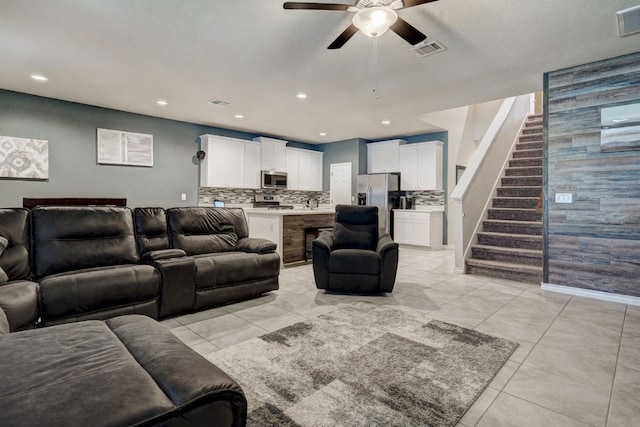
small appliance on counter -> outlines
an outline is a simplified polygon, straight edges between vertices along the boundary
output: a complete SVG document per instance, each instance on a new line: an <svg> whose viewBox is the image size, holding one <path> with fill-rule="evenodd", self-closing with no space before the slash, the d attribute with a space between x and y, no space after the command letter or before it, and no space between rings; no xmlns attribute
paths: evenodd
<svg viewBox="0 0 640 427"><path fill-rule="evenodd" d="M213 202L215 208L216 207L225 207L225 202L222 200L215 199Z"/></svg>
<svg viewBox="0 0 640 427"><path fill-rule="evenodd" d="M292 205L282 205L279 195L274 195L256 194L254 200L253 207L256 208L279 209L292 209L295 207Z"/></svg>
<svg viewBox="0 0 640 427"><path fill-rule="evenodd" d="M414 209L414 202L412 197L408 196L401 196L400 199L399 208L402 209Z"/></svg>

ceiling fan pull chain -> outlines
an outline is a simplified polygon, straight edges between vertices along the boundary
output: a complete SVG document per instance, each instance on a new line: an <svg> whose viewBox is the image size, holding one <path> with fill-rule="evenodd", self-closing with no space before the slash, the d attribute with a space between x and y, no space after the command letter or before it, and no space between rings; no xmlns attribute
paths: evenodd
<svg viewBox="0 0 640 427"><path fill-rule="evenodd" d="M373 90L372 90L374 97L375 101L379 99L379 96L377 92L378 76L378 69L377 71L378 66L377 43L377 38L376 36L373 40Z"/></svg>

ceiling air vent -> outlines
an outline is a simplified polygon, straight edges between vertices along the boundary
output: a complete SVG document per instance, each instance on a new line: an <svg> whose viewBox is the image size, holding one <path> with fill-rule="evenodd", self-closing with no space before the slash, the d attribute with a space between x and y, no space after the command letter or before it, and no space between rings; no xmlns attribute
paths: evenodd
<svg viewBox="0 0 640 427"><path fill-rule="evenodd" d="M437 41L424 41L418 44L411 49L419 56L422 57L428 56L440 52L445 51L446 47L436 40Z"/></svg>
<svg viewBox="0 0 640 427"><path fill-rule="evenodd" d="M629 8L616 12L617 17L620 36L625 36L640 32L640 6L636 6Z"/></svg>
<svg viewBox="0 0 640 427"><path fill-rule="evenodd" d="M207 104L214 105L220 107L227 107L231 105L231 104L232 103L217 99L213 99L209 101L208 100Z"/></svg>

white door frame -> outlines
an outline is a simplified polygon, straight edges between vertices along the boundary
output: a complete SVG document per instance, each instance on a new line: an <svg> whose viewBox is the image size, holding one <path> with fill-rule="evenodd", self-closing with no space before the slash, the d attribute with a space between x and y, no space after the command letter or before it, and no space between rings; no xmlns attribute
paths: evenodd
<svg viewBox="0 0 640 427"><path fill-rule="evenodd" d="M351 204L353 200L353 196L352 187L353 183L352 166L352 162L345 162L341 163L334 163L330 164L330 202L332 209L337 204L335 201L337 183L334 180L334 168L343 168L346 172L348 169L348 189L349 193L348 202L345 200L339 202L345 204Z"/></svg>

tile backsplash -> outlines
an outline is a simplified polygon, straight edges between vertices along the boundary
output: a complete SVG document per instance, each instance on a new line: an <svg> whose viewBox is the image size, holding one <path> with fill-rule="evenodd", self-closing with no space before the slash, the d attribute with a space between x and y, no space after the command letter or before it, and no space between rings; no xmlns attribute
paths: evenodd
<svg viewBox="0 0 640 427"><path fill-rule="evenodd" d="M304 205L308 199L317 199L321 205L330 203L329 191L308 191L292 190L270 189L260 189L205 187L199 187L198 206L213 206L214 200L222 200L227 204L243 204L252 205L254 201L254 194L263 194L276 195L280 196L282 204Z"/></svg>
<svg viewBox="0 0 640 427"><path fill-rule="evenodd" d="M407 191L406 194L407 196L411 196L414 200L415 205L426 205L430 206L437 205L445 205L444 190L433 190L431 191Z"/></svg>

